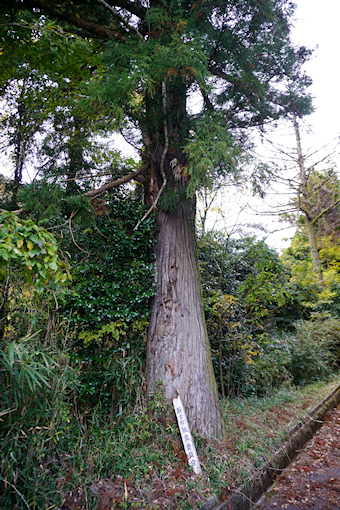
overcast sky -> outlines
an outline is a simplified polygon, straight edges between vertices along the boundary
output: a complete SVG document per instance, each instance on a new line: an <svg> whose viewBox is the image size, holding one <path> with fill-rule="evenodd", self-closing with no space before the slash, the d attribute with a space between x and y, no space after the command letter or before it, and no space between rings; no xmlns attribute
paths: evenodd
<svg viewBox="0 0 340 510"><path fill-rule="evenodd" d="M295 0L297 7L294 18L294 26L292 32L293 42L298 45L303 45L314 50L314 54L305 67L306 72L312 78L313 83L309 90L313 97L315 111L312 115L305 117L302 123L302 143L305 154L311 153L327 144L331 144L324 151L329 150L336 145L333 141L340 135L340 102L339 98L340 86L339 82L340 74L339 68L340 32L339 28L340 16L340 0ZM266 225L268 231L277 230L275 234L267 236L267 241L271 246L281 249L290 243L284 239L294 234L295 228L283 229L285 225L278 222L275 215L265 217L255 215L254 211L266 210L279 199L274 196L269 192L264 201L256 201L251 199L252 208L241 215L242 221L252 223L258 223ZM276 133L272 133L273 140L291 147L295 146L294 136L290 128L280 126ZM260 157L267 157L266 148L259 146L257 152ZM231 223L239 217L236 210L233 216L229 216ZM288 196L284 194L287 190L282 189L281 198L283 202ZM340 158L332 157L340 170ZM248 200L244 197L237 202L244 204ZM318 160L318 154L310 161ZM230 200L226 200L225 203L230 207Z"/></svg>
<svg viewBox="0 0 340 510"><path fill-rule="evenodd" d="M339 135L340 129L340 121L339 80L340 76L339 65L340 35L339 25L340 19L340 0L296 0L297 5L295 26L292 35L294 42L305 45L310 48L315 48L314 56L306 65L306 71L312 77L313 83L310 89L314 97L315 113L308 119L312 125L316 136L322 140L327 141Z"/></svg>

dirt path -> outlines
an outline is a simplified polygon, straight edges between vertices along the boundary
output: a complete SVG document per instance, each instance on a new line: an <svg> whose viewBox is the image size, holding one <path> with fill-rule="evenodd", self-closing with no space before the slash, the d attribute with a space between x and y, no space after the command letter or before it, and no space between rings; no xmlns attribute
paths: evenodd
<svg viewBox="0 0 340 510"><path fill-rule="evenodd" d="M309 509L320 510L333 510L340 509L340 405L335 411L328 413L324 424L299 454L293 463L287 467L277 479L276 483L266 494L263 501L255 506L256 510L272 510L276 509L299 510Z"/></svg>

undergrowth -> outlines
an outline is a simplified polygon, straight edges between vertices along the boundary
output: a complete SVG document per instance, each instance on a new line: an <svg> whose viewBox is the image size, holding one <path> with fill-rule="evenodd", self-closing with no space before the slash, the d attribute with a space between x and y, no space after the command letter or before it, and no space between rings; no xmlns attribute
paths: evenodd
<svg viewBox="0 0 340 510"><path fill-rule="evenodd" d="M201 480L195 477L187 463L176 424L172 416L168 415L160 394L155 393L153 400L153 409L142 406L112 422L99 406L90 416L81 419L70 414L70 408L61 409L56 413L56 400L52 401L48 419L43 420L41 415L30 413L28 408L10 419L6 416L1 417L1 443L0 507L4 509L66 509L141 508L199 508L208 497L221 490L232 489L252 477L263 463L268 461L285 438L289 429L312 407L339 383L339 377L326 385L319 383L301 389L283 388L271 396L242 399L227 399L223 405L226 428L225 439L217 444L198 437L194 437L203 472Z"/></svg>

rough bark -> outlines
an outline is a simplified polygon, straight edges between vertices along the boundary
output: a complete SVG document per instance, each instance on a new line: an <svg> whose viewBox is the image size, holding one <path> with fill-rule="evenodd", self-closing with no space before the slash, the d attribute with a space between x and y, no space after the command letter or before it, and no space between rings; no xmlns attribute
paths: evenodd
<svg viewBox="0 0 340 510"><path fill-rule="evenodd" d="M217 389L212 365L210 349L206 331L196 251L194 228L194 218L195 208L193 199L178 204L172 213L158 212L157 221L159 229L156 249L157 271L157 291L153 303L148 339L147 358L147 386L149 391L154 388L158 381L161 381L166 400L171 400L179 394L185 406L190 425L204 436L221 437L223 430L223 426L218 401Z"/></svg>

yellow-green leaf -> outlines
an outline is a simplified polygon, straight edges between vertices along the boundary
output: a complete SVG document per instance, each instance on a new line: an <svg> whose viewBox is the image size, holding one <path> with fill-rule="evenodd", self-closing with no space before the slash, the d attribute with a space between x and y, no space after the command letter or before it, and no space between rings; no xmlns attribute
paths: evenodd
<svg viewBox="0 0 340 510"><path fill-rule="evenodd" d="M28 250L32 250L34 246L32 242L29 240L26 242Z"/></svg>
<svg viewBox="0 0 340 510"><path fill-rule="evenodd" d="M61 280L64 281L63 278L64 278L64 274L60 271L57 271L56 275L55 276L55 281L57 282Z"/></svg>
<svg viewBox="0 0 340 510"><path fill-rule="evenodd" d="M23 239L19 239L17 242L17 248L20 249L23 245L23 241L24 243Z"/></svg>

